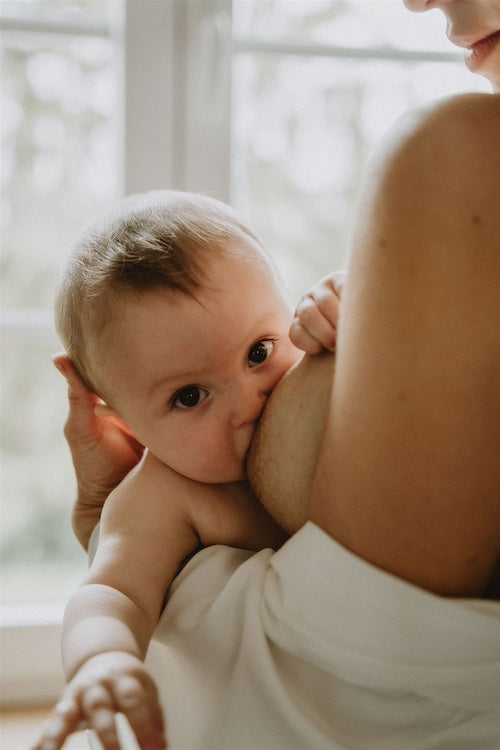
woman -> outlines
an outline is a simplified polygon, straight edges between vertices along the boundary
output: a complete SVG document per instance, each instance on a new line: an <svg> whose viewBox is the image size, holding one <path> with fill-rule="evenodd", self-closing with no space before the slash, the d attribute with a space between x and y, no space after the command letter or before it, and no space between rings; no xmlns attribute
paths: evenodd
<svg viewBox="0 0 500 750"><path fill-rule="evenodd" d="M499 747L500 612L498 603L489 601L500 556L500 293L500 211L500 96L475 95L448 100L405 117L387 137L369 171L354 240L348 286L343 299L333 387L328 357L305 359L272 395L251 466L263 503L286 523L293 505L292 531L309 520L278 553L250 554L228 548L209 548L194 557L175 582L157 637L169 651L169 667L161 671L170 741L174 748L424 748L491 750ZM71 408L66 434L72 448L80 487L74 521L80 539L85 545L104 497L138 457L128 438L92 415L92 399L67 366ZM449 39L467 49L468 65L500 90L500 3L495 0L406 0L411 11L438 7L447 15ZM320 327L299 316L292 332L295 342L312 354L322 348ZM315 435L310 453L289 464L282 457L302 452L301 434L285 429L288 421ZM140 735L142 720L135 709L128 715ZM312 415L319 409L325 415L325 430ZM315 445L321 445L316 468Z"/></svg>

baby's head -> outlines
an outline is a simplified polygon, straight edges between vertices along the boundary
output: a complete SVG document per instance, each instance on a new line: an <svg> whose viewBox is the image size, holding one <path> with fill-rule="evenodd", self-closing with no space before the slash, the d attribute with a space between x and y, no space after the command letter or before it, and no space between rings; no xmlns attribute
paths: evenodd
<svg viewBox="0 0 500 750"><path fill-rule="evenodd" d="M244 460L260 413L270 390L300 355L287 338L293 312L275 268L253 233L231 208L215 200L195 194L170 191L159 191L124 199L89 228L70 258L58 297L56 309L57 328L68 354L88 387L106 402L110 413L124 420L142 443L174 470L201 482L235 481L244 477Z"/></svg>
<svg viewBox="0 0 500 750"><path fill-rule="evenodd" d="M101 396L104 385L94 347L102 332L120 309L125 300L141 298L146 293L161 289L191 295L203 284L210 259L221 256L236 243L248 238L255 242L256 238L229 206L201 195L166 190L131 196L118 202L86 229L67 264L56 303L56 321L58 332L74 365L89 388Z"/></svg>

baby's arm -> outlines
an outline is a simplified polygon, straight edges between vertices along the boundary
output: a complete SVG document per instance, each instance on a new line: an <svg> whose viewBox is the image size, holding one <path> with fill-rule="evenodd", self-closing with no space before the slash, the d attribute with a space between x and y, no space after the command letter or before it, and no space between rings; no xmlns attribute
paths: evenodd
<svg viewBox="0 0 500 750"><path fill-rule="evenodd" d="M163 605L168 587L186 558L200 546L220 543L258 550L264 547L279 547L288 537L258 502L246 482L222 485L204 485L178 475L148 453L141 464L108 498L102 513L99 546L87 578L67 607L63 630L63 655L68 685L35 750L57 750L82 721L87 722L98 734L105 748L113 750L118 747L113 715L119 710L127 716L143 748L165 748L162 714L155 685L143 665L143 660Z"/></svg>
<svg viewBox="0 0 500 750"><path fill-rule="evenodd" d="M335 349L339 311L342 289L346 281L347 275L345 271L337 271L323 278L302 297L296 309L294 319L290 331L290 338L296 346L311 355L320 353L326 349L331 351Z"/></svg>
<svg viewBox="0 0 500 750"><path fill-rule="evenodd" d="M185 558L199 546L199 539L184 509L193 484L176 474L148 454L139 467L108 498L102 513L99 547L87 577L68 605L63 626L63 657L68 683L58 706L45 728L36 750L59 750L67 736L77 729L81 721L87 722L97 733L106 749L113 750L118 747L113 718L115 711L125 712L143 748L165 748L162 715L154 684L142 663L159 616L168 586Z"/></svg>

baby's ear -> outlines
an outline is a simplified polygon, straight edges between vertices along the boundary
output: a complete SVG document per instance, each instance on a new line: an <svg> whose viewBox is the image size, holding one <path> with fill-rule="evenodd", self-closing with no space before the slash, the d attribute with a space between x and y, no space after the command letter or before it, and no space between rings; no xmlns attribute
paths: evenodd
<svg viewBox="0 0 500 750"><path fill-rule="evenodd" d="M111 407L102 401L99 401L94 408L94 412L97 416L104 417L112 417L121 420L120 415Z"/></svg>
<svg viewBox="0 0 500 750"><path fill-rule="evenodd" d="M102 401L99 401L94 408L94 412L97 416L102 417L110 417L117 421L122 429L127 433L133 437L136 438L135 434L126 421L120 416L116 410Z"/></svg>

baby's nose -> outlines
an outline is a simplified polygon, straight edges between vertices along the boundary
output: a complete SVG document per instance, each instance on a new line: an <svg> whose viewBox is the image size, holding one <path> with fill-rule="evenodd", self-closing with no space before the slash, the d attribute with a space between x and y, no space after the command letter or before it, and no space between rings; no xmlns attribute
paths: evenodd
<svg viewBox="0 0 500 750"><path fill-rule="evenodd" d="M251 391L237 393L233 406L233 421L237 426L255 422L259 419L268 397L269 393L261 390L253 390Z"/></svg>

